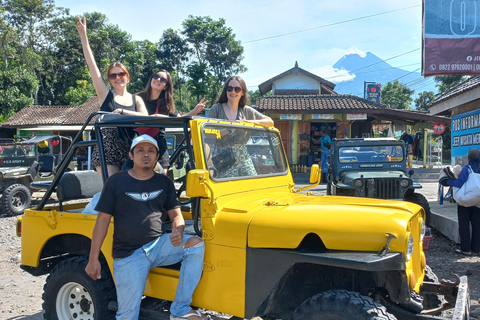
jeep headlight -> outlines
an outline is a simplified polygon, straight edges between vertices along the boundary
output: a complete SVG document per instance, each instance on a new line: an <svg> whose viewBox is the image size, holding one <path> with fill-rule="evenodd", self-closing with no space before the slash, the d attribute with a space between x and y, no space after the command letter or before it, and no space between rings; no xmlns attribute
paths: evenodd
<svg viewBox="0 0 480 320"><path fill-rule="evenodd" d="M359 188L363 187L364 184L363 181L364 180L358 179L354 181L354 184L355 188Z"/></svg>
<svg viewBox="0 0 480 320"><path fill-rule="evenodd" d="M425 220L423 219L421 219L421 223L420 236L420 241L423 241L426 231L426 227Z"/></svg>
<svg viewBox="0 0 480 320"><path fill-rule="evenodd" d="M405 188L409 186L410 182L408 179L402 179L400 183L401 187Z"/></svg>
<svg viewBox="0 0 480 320"><path fill-rule="evenodd" d="M414 249L414 241L413 237L411 233L410 232L408 236L407 247L406 256L406 260L409 261L413 253Z"/></svg>

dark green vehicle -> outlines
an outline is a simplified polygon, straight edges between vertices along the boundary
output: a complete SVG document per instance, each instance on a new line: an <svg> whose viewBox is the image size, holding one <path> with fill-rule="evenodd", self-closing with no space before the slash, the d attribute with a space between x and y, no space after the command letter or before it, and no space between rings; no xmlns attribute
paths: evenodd
<svg viewBox="0 0 480 320"><path fill-rule="evenodd" d="M356 138L354 139L334 139L331 147L330 164L328 174L327 194L370 198L404 200L415 203L423 207L426 214L426 222L429 226L431 212L428 202L424 196L414 191L423 187L411 178L413 170L407 171L406 162L405 145L403 141L390 138Z"/></svg>
<svg viewBox="0 0 480 320"><path fill-rule="evenodd" d="M32 190L31 183L35 181L47 180L51 180L55 167L61 159L63 154L71 143L71 138L55 135L48 135L44 136L36 136L30 139L22 141L17 141L13 140L0 142L0 191L1 197L0 202L3 214L10 216L22 214L26 208L30 207Z"/></svg>

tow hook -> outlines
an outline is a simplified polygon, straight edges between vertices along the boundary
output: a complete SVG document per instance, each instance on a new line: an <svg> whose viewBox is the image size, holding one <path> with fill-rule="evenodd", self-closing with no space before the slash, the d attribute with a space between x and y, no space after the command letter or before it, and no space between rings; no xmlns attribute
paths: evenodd
<svg viewBox="0 0 480 320"><path fill-rule="evenodd" d="M388 246L391 241L393 238L397 239L397 238L394 234L390 233L385 233L386 236L388 236L388 238L385 245L384 246L378 253L379 256L383 256L387 254L390 250L390 248Z"/></svg>

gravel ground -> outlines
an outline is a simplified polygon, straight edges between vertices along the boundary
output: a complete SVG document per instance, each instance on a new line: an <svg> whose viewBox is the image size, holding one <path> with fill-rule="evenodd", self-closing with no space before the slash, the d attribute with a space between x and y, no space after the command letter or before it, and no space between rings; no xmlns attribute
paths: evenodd
<svg viewBox="0 0 480 320"><path fill-rule="evenodd" d="M0 319L19 319L38 320L43 319L42 312L42 294L46 276L34 277L24 271L20 268L21 260L21 242L15 233L16 217L6 217L0 215L0 275ZM427 262L440 279L454 280L452 273L469 276L469 283L472 307L471 308L471 319L480 319L480 258L461 256L453 252L457 245L441 234L434 232L430 247L426 250ZM422 193L430 200L436 199L436 184L423 184ZM313 191L320 194L324 191L324 187L320 186Z"/></svg>

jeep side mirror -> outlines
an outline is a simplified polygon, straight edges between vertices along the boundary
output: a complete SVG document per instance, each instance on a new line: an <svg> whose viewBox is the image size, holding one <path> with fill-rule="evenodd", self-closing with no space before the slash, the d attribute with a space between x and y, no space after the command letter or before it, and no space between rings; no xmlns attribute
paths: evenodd
<svg viewBox="0 0 480 320"><path fill-rule="evenodd" d="M414 170L410 170L409 169L408 174L410 178L413 176L414 172Z"/></svg>
<svg viewBox="0 0 480 320"><path fill-rule="evenodd" d="M315 165L312 165L310 173L310 183L316 183L319 181L321 173L319 168L318 164L313 164Z"/></svg>
<svg viewBox="0 0 480 320"><path fill-rule="evenodd" d="M208 187L206 181L209 175L208 170L194 169L189 171L187 175L187 179L186 192L187 196L191 198L196 197L208 198Z"/></svg>

